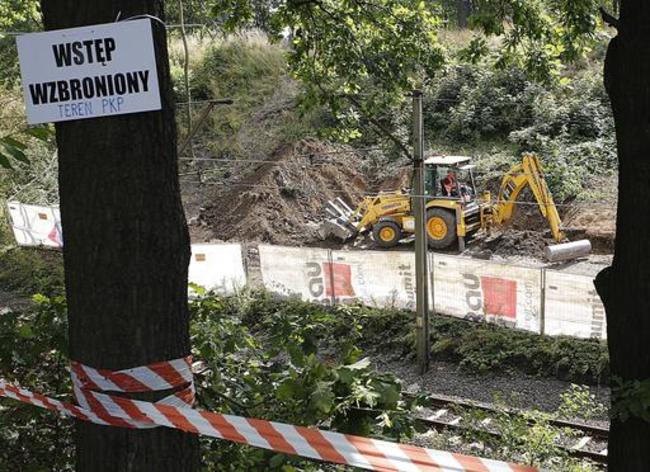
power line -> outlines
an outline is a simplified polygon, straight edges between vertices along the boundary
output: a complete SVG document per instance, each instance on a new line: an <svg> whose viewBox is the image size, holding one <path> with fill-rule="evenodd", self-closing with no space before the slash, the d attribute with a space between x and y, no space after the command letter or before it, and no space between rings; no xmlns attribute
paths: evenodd
<svg viewBox="0 0 650 472"><path fill-rule="evenodd" d="M181 179L182 183L197 183L203 185L207 185L227 187L235 187L256 188L278 190L288 190L295 191L297 187L287 186L283 186L263 184L255 184L231 182L219 181L206 182ZM583 207L590 208L601 207L616 208L616 203L600 202L577 202L575 203L556 203L556 207L565 207L574 208ZM331 193L346 194L355 193L354 190L346 191L341 189L323 188ZM430 195L418 195L408 193L404 195L413 198L422 198L430 200L436 198ZM539 206L538 202L526 202L516 201L511 203L515 205L526 206ZM373 198L379 196L384 192L380 191L375 193L363 193L360 197L369 197ZM316 194L322 192L312 191L307 193ZM491 203L496 205L496 202Z"/></svg>
<svg viewBox="0 0 650 472"><path fill-rule="evenodd" d="M285 163L289 164L293 164L293 163L276 160L262 159L236 159L214 158L195 158L188 156L181 156L177 160L186 161L211 162L242 163L274 163L281 164ZM384 148L377 146L378 147L356 148L346 150L316 151L312 153L293 154L293 157L303 157L307 158L312 157L316 157L322 155L341 155L384 150ZM327 162L336 163L333 161L329 161Z"/></svg>
<svg viewBox="0 0 650 472"><path fill-rule="evenodd" d="M198 104L215 104L230 105L235 103L235 100L231 98L220 98L218 99L211 99L197 100L193 100L189 102L176 102L175 105L180 106L185 106L190 105L190 106Z"/></svg>
<svg viewBox="0 0 650 472"><path fill-rule="evenodd" d="M186 28L204 28L208 29L212 28L216 29L216 27L220 26L220 23L217 22L213 23L193 23L181 25L182 24L165 24L166 29L180 29L184 26ZM33 31L23 30L21 31L0 31L0 35L13 36L18 36L26 34L34 33L47 32L43 30L35 30Z"/></svg>

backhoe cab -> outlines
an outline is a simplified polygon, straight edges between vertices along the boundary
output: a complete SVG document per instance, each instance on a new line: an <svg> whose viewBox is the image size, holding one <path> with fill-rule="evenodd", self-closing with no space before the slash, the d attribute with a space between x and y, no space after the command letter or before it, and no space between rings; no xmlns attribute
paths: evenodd
<svg viewBox="0 0 650 472"><path fill-rule="evenodd" d="M333 218L326 221L321 227L321 236L334 235L343 240L354 238L361 232L372 231L375 243L383 248L397 245L402 239L415 232L415 221L411 210L413 198L426 198L426 227L429 246L434 249L447 249L457 242L460 249L464 248L465 238L481 229L487 230L509 220L513 215L517 198L525 187L529 187L536 199L540 212L549 222L554 239L559 242L565 238L560 229L561 222L554 202L546 184L539 160L535 155L525 154L520 164L516 165L503 177L497 199L494 203L489 192L478 194L472 170L471 158L464 156L430 156L425 161L425 193L421 196L400 191L382 192L375 196L367 197L353 210L340 199L328 203L326 210Z"/></svg>

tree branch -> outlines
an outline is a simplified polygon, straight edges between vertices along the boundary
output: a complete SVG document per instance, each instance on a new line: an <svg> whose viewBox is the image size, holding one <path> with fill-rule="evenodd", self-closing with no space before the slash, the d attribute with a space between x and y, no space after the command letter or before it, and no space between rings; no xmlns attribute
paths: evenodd
<svg viewBox="0 0 650 472"><path fill-rule="evenodd" d="M358 110L362 112L366 119L373 125L381 131L381 134L388 138L400 148L400 149L408 159L412 159L412 154L410 149L396 136L387 128L379 121L370 116L363 112L363 109L360 102L352 96L348 95L343 96L346 98L357 107Z"/></svg>
<svg viewBox="0 0 650 472"><path fill-rule="evenodd" d="M619 29L619 19L615 18L610 14L601 6L599 9L602 18L605 23L617 29Z"/></svg>

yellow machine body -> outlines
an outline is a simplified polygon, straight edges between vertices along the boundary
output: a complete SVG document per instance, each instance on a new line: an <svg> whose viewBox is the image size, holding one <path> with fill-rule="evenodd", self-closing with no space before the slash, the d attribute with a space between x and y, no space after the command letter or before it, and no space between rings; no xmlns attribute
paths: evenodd
<svg viewBox="0 0 650 472"><path fill-rule="evenodd" d="M531 154L524 154L521 163L514 166L503 176L496 201L492 201L490 192L483 192L482 196L478 196L471 176L471 185L464 194L459 185L457 197L442 197L435 194L436 167L444 164L446 169L450 167L442 156L427 163L427 169L433 176L431 185L427 189L427 217L426 226L430 247L443 250L458 241L462 246L465 237L479 230L489 230L510 220L514 214L518 197L525 188L529 188L534 196L540 212L548 221L554 238L558 243L564 239L561 229L561 220L545 179L538 157ZM350 211L341 210L340 205L335 207L340 215L334 220L329 220L329 225L335 225L343 231L334 232L345 240L351 238L362 232L371 231L377 244L384 247L395 246L403 237L415 232L415 224L411 202L412 197L408 192L382 192L375 196L367 197L353 210L339 202ZM467 162L471 158L456 158L457 164ZM461 170L472 166L464 166Z"/></svg>

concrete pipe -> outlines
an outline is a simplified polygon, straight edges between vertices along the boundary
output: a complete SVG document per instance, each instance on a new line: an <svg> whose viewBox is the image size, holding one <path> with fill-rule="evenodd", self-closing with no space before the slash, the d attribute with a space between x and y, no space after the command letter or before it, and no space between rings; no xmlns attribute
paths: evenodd
<svg viewBox="0 0 650 472"><path fill-rule="evenodd" d="M573 259L589 255L592 249L591 244L589 240L579 240L577 241L549 246L546 247L544 253L547 260L551 262L555 262Z"/></svg>

